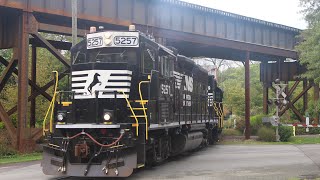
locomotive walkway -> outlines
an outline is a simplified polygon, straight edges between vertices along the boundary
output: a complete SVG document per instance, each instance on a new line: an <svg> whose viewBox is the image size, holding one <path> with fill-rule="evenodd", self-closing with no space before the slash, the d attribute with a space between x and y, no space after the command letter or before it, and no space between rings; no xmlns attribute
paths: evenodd
<svg viewBox="0 0 320 180"><path fill-rule="evenodd" d="M127 179L131 180L140 179L202 179L301 179L313 179L320 178L320 153L319 151L320 145L232 145L217 145L181 157L177 157L162 165L150 169L146 169L133 174L133 176ZM61 178L49 177L42 174L38 161L33 163L15 164L8 167L0 166L0 175L1 179L20 180L22 176L24 180L56 180ZM69 180L75 180L79 178L63 178ZM92 178L85 178L82 180L97 180Z"/></svg>

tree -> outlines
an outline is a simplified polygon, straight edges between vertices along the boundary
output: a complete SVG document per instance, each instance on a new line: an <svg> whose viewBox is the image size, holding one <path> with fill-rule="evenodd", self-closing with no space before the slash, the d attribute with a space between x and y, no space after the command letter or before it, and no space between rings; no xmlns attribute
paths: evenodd
<svg viewBox="0 0 320 180"><path fill-rule="evenodd" d="M245 88L244 77L245 71L243 66L240 67L230 68L222 72L221 75L222 78L218 85L223 88L224 94L224 101L225 107L235 115L240 116L244 116L245 102L244 104L245 98ZM250 69L251 73L250 74L251 96L251 115L256 115L262 113L263 106L262 89L262 85L260 81L259 76L260 71L259 64L253 64Z"/></svg>
<svg viewBox="0 0 320 180"><path fill-rule="evenodd" d="M314 79L316 82L320 82L320 75L319 77L320 69L318 68L320 65L320 60L319 62L320 56L320 0L300 0L300 3L303 8L302 12L304 15L305 19L308 23L308 29L304 30L301 34L299 38L300 38L300 44L296 46L296 50L298 51L299 55L299 59L301 64L306 66L308 70L303 76L310 79Z"/></svg>
<svg viewBox="0 0 320 180"><path fill-rule="evenodd" d="M193 59L195 62L197 64L201 66L213 75L215 75L218 82L219 82L221 78L220 75L223 70L228 69L232 67L239 66L236 62L228 60L222 59L213 58L201 57L197 57Z"/></svg>

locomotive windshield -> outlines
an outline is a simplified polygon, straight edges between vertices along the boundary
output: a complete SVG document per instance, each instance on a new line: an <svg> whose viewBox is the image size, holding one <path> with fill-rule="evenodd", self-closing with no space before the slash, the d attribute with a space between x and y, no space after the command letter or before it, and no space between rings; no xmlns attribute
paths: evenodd
<svg viewBox="0 0 320 180"><path fill-rule="evenodd" d="M133 64L135 63L137 59L137 55L136 50L135 48L117 48L112 47L108 48L104 48L92 49L90 50L84 49L77 51L74 55L74 63L72 64L88 63L92 62L105 63L126 63Z"/></svg>

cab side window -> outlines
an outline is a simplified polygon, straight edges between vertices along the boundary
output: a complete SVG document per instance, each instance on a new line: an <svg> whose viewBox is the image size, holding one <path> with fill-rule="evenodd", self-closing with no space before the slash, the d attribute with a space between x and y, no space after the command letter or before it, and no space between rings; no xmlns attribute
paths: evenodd
<svg viewBox="0 0 320 180"><path fill-rule="evenodd" d="M158 67L160 67L160 71L162 75L168 77L172 77L173 75L174 65L174 61L175 57L168 54L166 55L160 56L159 59L160 66Z"/></svg>

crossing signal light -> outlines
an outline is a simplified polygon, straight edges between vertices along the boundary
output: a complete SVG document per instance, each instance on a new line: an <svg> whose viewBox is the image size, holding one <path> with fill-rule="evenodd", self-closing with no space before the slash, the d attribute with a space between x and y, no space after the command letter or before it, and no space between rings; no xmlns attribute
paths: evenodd
<svg viewBox="0 0 320 180"><path fill-rule="evenodd" d="M274 105L278 106L282 104L283 105L287 105L289 103L286 99L282 100L278 99L273 100L269 99L267 102L268 105L276 104Z"/></svg>
<svg viewBox="0 0 320 180"><path fill-rule="evenodd" d="M279 101L278 99L274 101L274 103L277 107L278 106L281 104L280 99Z"/></svg>

